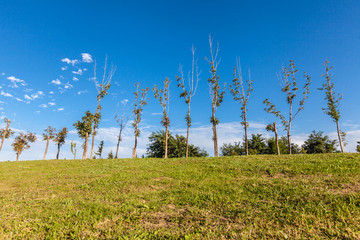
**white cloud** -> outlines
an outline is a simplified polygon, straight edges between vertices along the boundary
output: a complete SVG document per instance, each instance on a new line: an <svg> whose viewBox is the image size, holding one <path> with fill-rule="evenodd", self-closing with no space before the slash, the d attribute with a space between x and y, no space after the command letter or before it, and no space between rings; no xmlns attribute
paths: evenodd
<svg viewBox="0 0 360 240"><path fill-rule="evenodd" d="M82 61L88 63L94 62L93 61L92 56L88 53L82 53Z"/></svg>
<svg viewBox="0 0 360 240"><path fill-rule="evenodd" d="M47 108L47 105L46 104L42 104L38 106L42 108Z"/></svg>
<svg viewBox="0 0 360 240"><path fill-rule="evenodd" d="M17 101L22 102L23 102L23 100L19 98L15 98Z"/></svg>
<svg viewBox="0 0 360 240"><path fill-rule="evenodd" d="M74 81L78 81L79 79L78 78L74 76L72 79Z"/></svg>
<svg viewBox="0 0 360 240"><path fill-rule="evenodd" d="M56 110L61 111L65 110L63 109L65 108L59 108Z"/></svg>
<svg viewBox="0 0 360 240"><path fill-rule="evenodd" d="M125 105L130 101L127 99L125 99L121 101L121 104Z"/></svg>
<svg viewBox="0 0 360 240"><path fill-rule="evenodd" d="M26 95L24 95L24 98L27 100L32 100L32 98L30 96Z"/></svg>
<svg viewBox="0 0 360 240"><path fill-rule="evenodd" d="M7 93L3 91L1 91L1 95L7 97L12 97L14 96L9 93Z"/></svg>
<svg viewBox="0 0 360 240"><path fill-rule="evenodd" d="M6 74L4 73L0 74L3 76Z"/></svg>
<svg viewBox="0 0 360 240"><path fill-rule="evenodd" d="M62 82L58 79L54 80L52 80L51 83L55 85L60 85L61 83Z"/></svg>
<svg viewBox="0 0 360 240"><path fill-rule="evenodd" d="M61 70L64 71L68 69L68 67L66 65L65 67L61 67Z"/></svg>
<svg viewBox="0 0 360 240"><path fill-rule="evenodd" d="M73 71L71 72L78 75L82 75L83 73L82 69L78 69L78 71Z"/></svg>
<svg viewBox="0 0 360 240"><path fill-rule="evenodd" d="M44 95L45 94L41 91L36 92L40 95Z"/></svg>
<svg viewBox="0 0 360 240"><path fill-rule="evenodd" d="M54 94L54 92L52 91L50 91L49 94Z"/></svg>
<svg viewBox="0 0 360 240"><path fill-rule="evenodd" d="M79 63L79 60L71 60L68 58L64 58L60 61L67 63L67 64L71 64L73 66L78 63Z"/></svg>
<svg viewBox="0 0 360 240"><path fill-rule="evenodd" d="M51 106L55 106L56 104L53 102L52 102L47 103Z"/></svg>
<svg viewBox="0 0 360 240"><path fill-rule="evenodd" d="M11 87L15 88L19 88L18 87L17 83L21 85L21 86L25 86L27 85L24 80L22 80L13 76L7 77L7 79L12 83Z"/></svg>
<svg viewBox="0 0 360 240"><path fill-rule="evenodd" d="M31 97L34 101L35 99L39 98L39 95L37 94L32 94Z"/></svg>
<svg viewBox="0 0 360 240"><path fill-rule="evenodd" d="M74 86L69 83L66 83L64 86L65 89L70 89Z"/></svg>
<svg viewBox="0 0 360 240"><path fill-rule="evenodd" d="M78 91L78 93L76 94L80 95L88 92L86 91L88 90L83 90L85 91Z"/></svg>

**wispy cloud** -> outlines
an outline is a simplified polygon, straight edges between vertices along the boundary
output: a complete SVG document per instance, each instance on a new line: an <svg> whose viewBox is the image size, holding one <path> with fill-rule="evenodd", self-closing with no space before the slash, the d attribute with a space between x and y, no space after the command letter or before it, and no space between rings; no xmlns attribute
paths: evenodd
<svg viewBox="0 0 360 240"><path fill-rule="evenodd" d="M78 71L73 71L71 72L78 75L82 75L83 73L82 69L78 69Z"/></svg>
<svg viewBox="0 0 360 240"><path fill-rule="evenodd" d="M64 86L65 89L70 89L74 86L69 83L66 83Z"/></svg>
<svg viewBox="0 0 360 240"><path fill-rule="evenodd" d="M66 65L65 67L61 67L61 70L64 71L68 69L68 67Z"/></svg>
<svg viewBox="0 0 360 240"><path fill-rule="evenodd" d="M61 85L61 81L58 79L54 80L52 80L51 83L55 85Z"/></svg>
<svg viewBox="0 0 360 240"><path fill-rule="evenodd" d="M82 53L82 61L88 63L94 62L93 61L92 56L88 53Z"/></svg>
<svg viewBox="0 0 360 240"><path fill-rule="evenodd" d="M82 91L78 91L78 93L76 94L80 95L88 92L86 91L88 90L84 90Z"/></svg>
<svg viewBox="0 0 360 240"><path fill-rule="evenodd" d="M24 98L27 100L32 100L32 98L30 96L26 95L24 95Z"/></svg>
<svg viewBox="0 0 360 240"><path fill-rule="evenodd" d="M18 85L16 84L20 84L21 86L25 86L27 85L24 80L22 80L13 76L8 77L6 78L13 84L9 86L13 88L18 88Z"/></svg>
<svg viewBox="0 0 360 240"><path fill-rule="evenodd" d="M51 106L55 106L57 104L53 102L51 102L47 103Z"/></svg>
<svg viewBox="0 0 360 240"><path fill-rule="evenodd" d="M17 101L22 102L23 102L23 100L19 98L15 98Z"/></svg>
<svg viewBox="0 0 360 240"><path fill-rule="evenodd" d="M71 60L68 58L65 58L61 59L61 61L67 63L67 64L71 64L73 66L78 63L79 63L79 60Z"/></svg>
<svg viewBox="0 0 360 240"><path fill-rule="evenodd" d="M12 97L14 96L9 93L2 91L1 90L1 95L7 97Z"/></svg>
<svg viewBox="0 0 360 240"><path fill-rule="evenodd" d="M63 109L65 108L59 108L56 110L61 111L65 110Z"/></svg>
<svg viewBox="0 0 360 240"><path fill-rule="evenodd" d="M121 104L125 105L130 101L127 99L125 99L121 101Z"/></svg>
<svg viewBox="0 0 360 240"><path fill-rule="evenodd" d="M78 78L74 76L72 79L74 81L78 81L79 79Z"/></svg>
<svg viewBox="0 0 360 240"><path fill-rule="evenodd" d="M42 104L38 106L42 108L46 108L49 107L45 104Z"/></svg>

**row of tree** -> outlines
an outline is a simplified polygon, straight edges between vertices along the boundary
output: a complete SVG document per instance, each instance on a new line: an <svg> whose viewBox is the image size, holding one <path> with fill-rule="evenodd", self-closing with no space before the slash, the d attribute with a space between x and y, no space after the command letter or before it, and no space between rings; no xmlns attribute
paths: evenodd
<svg viewBox="0 0 360 240"><path fill-rule="evenodd" d="M303 109L310 93L311 77L304 72L302 81L298 79L298 70L294 63L291 59L289 65L283 68L279 77L281 84L281 91L285 94L288 112L280 112L269 99L264 99L265 111L277 117L287 134L287 140L288 154L293 154L291 139L291 128L294 120ZM94 157L94 142L101 119L101 101L109 92L111 81L117 68L113 66L108 70L106 57L101 82L97 81L96 60L94 66L94 81L97 93L97 103L95 112L86 111L82 119L73 124L80 138L84 139L82 160L88 158L88 140L91 135L91 145L90 158ZM225 83L221 84L217 69L220 63L219 52L219 43L215 48L211 36L209 36L210 57L206 58L210 67L210 75L208 79L211 104L211 112L210 121L212 125L214 152L215 157L219 156L217 125L221 122L216 116L217 109L221 106L226 90ZM237 59L232 82L229 88L234 100L240 104L240 111L241 123L244 128L244 151L247 156L249 151L248 129L249 125L247 115L249 98L254 90L250 72L246 82L243 78L239 59ZM196 50L192 46L192 67L185 78L182 67L179 68L179 74L176 79L181 92L180 97L184 98L188 108L185 117L187 128L185 157L189 157L189 136L191 124L191 103L196 92L200 73L195 54ZM343 141L346 134L339 128L341 95L335 92L330 71L332 69L326 59L324 66L326 72L322 75L325 79L323 86L320 90L324 91L327 104L323 109L326 114L330 116L336 124L340 149L344 153ZM165 129L165 136L164 143L165 149L163 157L168 158L169 131L170 123L169 111L170 81L167 77L162 88L155 85L153 89L154 96L159 102L163 110L161 123ZM149 88L140 88L140 83L135 83L134 102L133 114L134 118L132 125L134 129L134 144L132 158L136 158L137 142L141 132L139 126L144 107L149 101L148 94ZM59 157L60 147L64 144L67 133L67 127L58 132L53 128L49 126L43 135L43 139L47 142L44 156L45 160L49 141L54 140L58 145L57 159ZM23 133L17 136L12 146L17 155L17 160L23 150L29 148L29 143L34 142L37 137L32 133ZM115 158L118 157L119 144L122 140L122 132L128 121L126 102L123 107L123 111L120 116L116 114L115 118L119 126L119 132ZM272 122L265 128L275 133L276 154L281 154L280 143L278 132L277 122ZM6 119L7 127L0 132L2 140L0 147L0 151L5 138L9 138L13 133L9 128L10 120ZM72 144L72 152L76 154L76 145Z"/></svg>

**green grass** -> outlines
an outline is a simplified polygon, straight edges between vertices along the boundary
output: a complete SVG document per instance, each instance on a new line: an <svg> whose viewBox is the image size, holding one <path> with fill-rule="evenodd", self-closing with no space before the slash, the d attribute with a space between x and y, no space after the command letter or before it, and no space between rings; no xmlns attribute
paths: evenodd
<svg viewBox="0 0 360 240"><path fill-rule="evenodd" d="M180 159L141 159L54 161L0 162L0 239L193 239L245 239L249 238L304 239L334 239L360 239L360 155L354 154L323 155L263 156Z"/></svg>

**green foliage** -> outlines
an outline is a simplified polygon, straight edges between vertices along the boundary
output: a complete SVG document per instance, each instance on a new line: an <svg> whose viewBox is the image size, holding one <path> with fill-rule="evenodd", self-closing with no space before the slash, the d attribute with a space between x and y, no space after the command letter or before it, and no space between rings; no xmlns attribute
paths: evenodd
<svg viewBox="0 0 360 240"><path fill-rule="evenodd" d="M234 144L228 143L229 144L224 143L221 147L220 149L221 151L221 155L224 156L232 156L241 155L245 155L245 149L243 145L239 142L234 142Z"/></svg>
<svg viewBox="0 0 360 240"><path fill-rule="evenodd" d="M85 116L82 117L82 121L78 121L75 123L73 125L77 131L79 137L84 139L90 135L92 131L92 126L94 119L94 113L93 115L90 111L86 111L88 112L85 112Z"/></svg>
<svg viewBox="0 0 360 240"><path fill-rule="evenodd" d="M71 152L74 156L75 158L76 152L76 146L77 144L75 142L71 141Z"/></svg>
<svg viewBox="0 0 360 240"><path fill-rule="evenodd" d="M141 121L141 116L143 111L143 107L146 105L149 98L147 98L147 94L149 90L149 88L141 89L140 91L140 87L139 83L135 83L136 90L134 93L135 99L134 108L133 112L135 116L134 123L133 121L132 125L134 128L134 132L136 137L140 136L140 129L138 129L138 126Z"/></svg>
<svg viewBox="0 0 360 240"><path fill-rule="evenodd" d="M165 154L165 148L164 144L165 140L165 131L161 131L153 132L149 137L149 142L147 149L147 154L146 154L148 158L163 158ZM172 136L170 132L168 135L168 158L174 158L185 157L186 149L186 137L179 135ZM189 143L189 157L207 157L208 153L204 150L203 150Z"/></svg>
<svg viewBox="0 0 360 240"><path fill-rule="evenodd" d="M29 133L19 133L19 135L17 136L12 144L13 149L17 154L18 157L23 151L23 150L31 148L29 144L35 142L36 140L37 139L35 134L33 133L27 132Z"/></svg>
<svg viewBox="0 0 360 240"><path fill-rule="evenodd" d="M112 150L111 150L108 155L108 159L114 159L114 156Z"/></svg>
<svg viewBox="0 0 360 240"><path fill-rule="evenodd" d="M314 153L332 153L337 152L336 148L337 142L336 140L331 140L327 135L323 135L322 131L317 132L314 130L309 136L302 146L306 152L307 153L309 154Z"/></svg>
<svg viewBox="0 0 360 240"><path fill-rule="evenodd" d="M99 156L100 160L101 158L101 157L104 145L104 141L103 140L99 143L101 144L98 146L98 151L94 153Z"/></svg>
<svg viewBox="0 0 360 240"><path fill-rule="evenodd" d="M163 111L163 116L161 122L161 124L165 127L171 126L170 125L169 110L169 88L170 82L168 78L166 78L164 82L164 88L159 90L156 84L153 89L154 93L154 96L159 102L162 107Z"/></svg>
<svg viewBox="0 0 360 240"><path fill-rule="evenodd" d="M65 140L67 136L68 131L66 127L65 126L62 130L57 133L54 134L53 141L60 146L62 146L65 142Z"/></svg>
<svg viewBox="0 0 360 240"><path fill-rule="evenodd" d="M360 153L360 141L358 141L357 144L356 151Z"/></svg>
<svg viewBox="0 0 360 240"><path fill-rule="evenodd" d="M265 152L267 154L277 154L276 143L275 138L273 137L266 139L266 144L267 144ZM279 146L280 154L289 154L289 152L288 141L286 137L282 136L278 141ZM302 153L300 148L297 144L293 143L291 143L291 147L293 155L294 154L298 154Z"/></svg>
<svg viewBox="0 0 360 240"><path fill-rule="evenodd" d="M342 95L334 91L334 84L332 81L332 75L330 71L333 67L328 65L330 61L326 60L324 64L325 68L325 74L321 75L324 77L326 82L321 86L323 87L318 89L321 90L325 92L325 99L327 102L327 106L326 108L322 108L323 111L332 118L334 122L338 122L340 118L340 110L339 110L341 99L342 101Z"/></svg>
<svg viewBox="0 0 360 240"><path fill-rule="evenodd" d="M9 128L7 131L6 130L7 129L0 129L0 138L2 138L5 132L6 131L6 132L5 138L7 139L13 135L14 134L14 130L13 132L12 129Z"/></svg>
<svg viewBox="0 0 360 240"><path fill-rule="evenodd" d="M50 127L52 126L48 126L48 128L43 131L46 133L43 133L43 139L44 141L51 140L55 138L56 130L57 129Z"/></svg>

